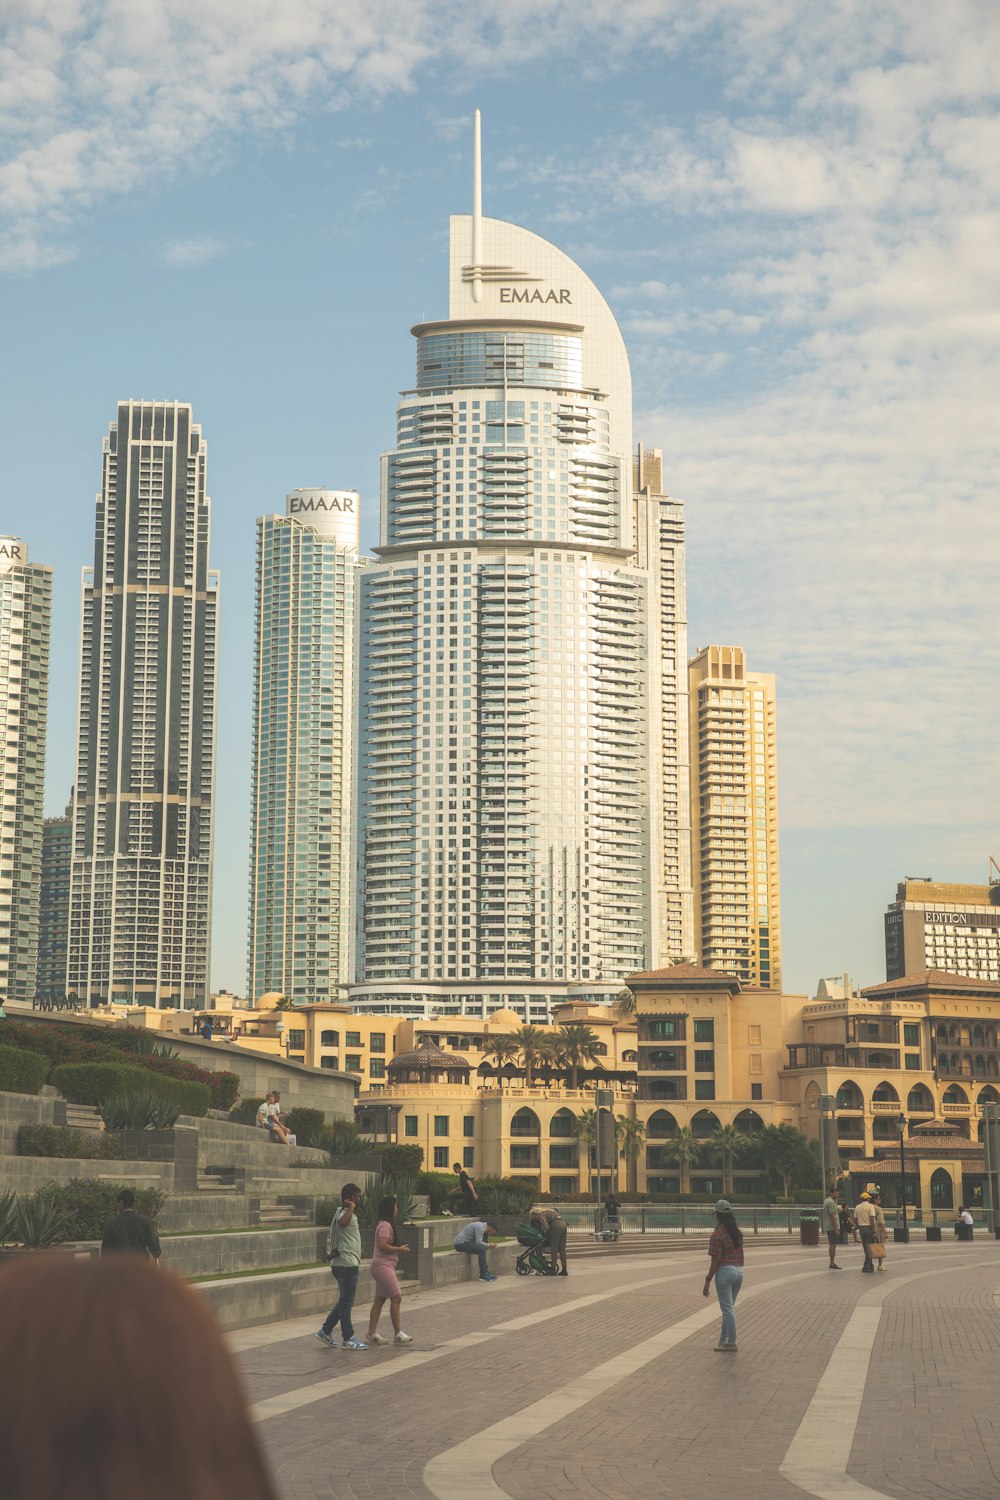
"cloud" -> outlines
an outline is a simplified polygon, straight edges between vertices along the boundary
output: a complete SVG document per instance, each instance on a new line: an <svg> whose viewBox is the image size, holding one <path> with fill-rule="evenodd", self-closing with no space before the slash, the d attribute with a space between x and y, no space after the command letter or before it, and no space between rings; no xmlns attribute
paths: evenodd
<svg viewBox="0 0 1000 1500"><path fill-rule="evenodd" d="M169 243L163 247L161 254L163 261L174 268L185 269L201 265L217 258L225 252L228 247L225 240L208 235L177 240Z"/></svg>

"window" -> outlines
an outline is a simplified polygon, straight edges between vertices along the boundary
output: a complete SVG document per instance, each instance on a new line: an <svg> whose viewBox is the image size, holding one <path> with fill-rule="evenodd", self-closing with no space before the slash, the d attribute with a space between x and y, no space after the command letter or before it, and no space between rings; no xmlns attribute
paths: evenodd
<svg viewBox="0 0 1000 1500"><path fill-rule="evenodd" d="M697 1099L715 1099L715 1084L714 1079L697 1079L695 1082L695 1092L694 1097Z"/></svg>
<svg viewBox="0 0 1000 1500"><path fill-rule="evenodd" d="M374 1053L385 1053L385 1033L371 1033L369 1043L369 1050Z"/></svg>
<svg viewBox="0 0 1000 1500"><path fill-rule="evenodd" d="M752 1074L762 1074L762 1054L758 1053L751 1053L749 1056L749 1072Z"/></svg>
<svg viewBox="0 0 1000 1500"><path fill-rule="evenodd" d="M655 1048L648 1053L648 1066L654 1070L677 1071L683 1071L685 1067L685 1048Z"/></svg>
<svg viewBox="0 0 1000 1500"><path fill-rule="evenodd" d="M361 1047L361 1032L351 1031L346 1032L345 1045L348 1047Z"/></svg>
<svg viewBox="0 0 1000 1500"><path fill-rule="evenodd" d="M320 1045L324 1047L339 1047L339 1032L328 1030L324 1030L321 1034Z"/></svg>
<svg viewBox="0 0 1000 1500"><path fill-rule="evenodd" d="M714 1020L710 1018L708 1019L696 1019L694 1022L694 1042L709 1043L714 1042Z"/></svg>
<svg viewBox="0 0 1000 1500"><path fill-rule="evenodd" d="M381 1078L385 1076L385 1063L383 1058L372 1058L370 1061L370 1076L374 1078Z"/></svg>
<svg viewBox="0 0 1000 1500"><path fill-rule="evenodd" d="M449 1134L449 1116L434 1115L434 1135L437 1137L447 1137Z"/></svg>
<svg viewBox="0 0 1000 1500"><path fill-rule="evenodd" d="M475 1153L473 1147L463 1147L463 1166L467 1168L472 1168L475 1164L474 1159Z"/></svg>
<svg viewBox="0 0 1000 1500"><path fill-rule="evenodd" d="M447 1147L435 1147L433 1151L433 1163L435 1168L446 1168L449 1164L448 1159L449 1153Z"/></svg>
<svg viewBox="0 0 1000 1500"><path fill-rule="evenodd" d="M700 1051L696 1050L694 1054L694 1068L696 1072L714 1072L714 1051Z"/></svg>
<svg viewBox="0 0 1000 1500"><path fill-rule="evenodd" d="M649 1038L655 1040L678 1040L682 1034L678 1029L678 1024L674 1019L668 1020L654 1020L649 1023L648 1032Z"/></svg>
<svg viewBox="0 0 1000 1500"><path fill-rule="evenodd" d="M324 1068L335 1069L339 1068L339 1062L337 1056L323 1056L320 1060L320 1066Z"/></svg>
<svg viewBox="0 0 1000 1500"><path fill-rule="evenodd" d="M300 1051L304 1050L305 1044L305 1034L304 1030L295 1029L288 1032L288 1042L289 1050L295 1050Z"/></svg>
<svg viewBox="0 0 1000 1500"><path fill-rule="evenodd" d="M909 1054L905 1054L905 1068L908 1070L919 1070L921 1066L921 1059L919 1053Z"/></svg>
<svg viewBox="0 0 1000 1500"><path fill-rule="evenodd" d="M537 1166L538 1155L537 1147L526 1145L511 1145L510 1154L511 1167L530 1167Z"/></svg>
<svg viewBox="0 0 1000 1500"><path fill-rule="evenodd" d="M356 1055L348 1055L345 1060L346 1071L360 1073L362 1070L362 1061L360 1056Z"/></svg>
<svg viewBox="0 0 1000 1500"><path fill-rule="evenodd" d="M557 1146L553 1145L549 1149L549 1161L550 1167L558 1167L565 1168L577 1166L578 1161L578 1150L577 1146L561 1145Z"/></svg>
<svg viewBox="0 0 1000 1500"><path fill-rule="evenodd" d="M920 1027L919 1023L904 1023L904 1045L916 1047L920 1045Z"/></svg>
<svg viewBox="0 0 1000 1500"><path fill-rule="evenodd" d="M751 1100L762 1100L763 1096L762 1084L758 1083L751 1083Z"/></svg>
<svg viewBox="0 0 1000 1500"><path fill-rule="evenodd" d="M751 1046L761 1046L761 1027L758 1025L748 1025L748 1044Z"/></svg>
<svg viewBox="0 0 1000 1500"><path fill-rule="evenodd" d="M475 1116L463 1116L463 1135L467 1138L472 1138L475 1134Z"/></svg>
<svg viewBox="0 0 1000 1500"><path fill-rule="evenodd" d="M404 1118L404 1135L407 1137L416 1137L418 1134L418 1117L407 1114Z"/></svg>

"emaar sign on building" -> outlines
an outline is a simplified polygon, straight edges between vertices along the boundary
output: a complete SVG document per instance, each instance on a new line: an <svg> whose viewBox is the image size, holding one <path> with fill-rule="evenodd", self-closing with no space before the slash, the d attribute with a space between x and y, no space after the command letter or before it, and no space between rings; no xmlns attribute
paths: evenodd
<svg viewBox="0 0 1000 1500"><path fill-rule="evenodd" d="M286 498L286 515L312 527L324 536L331 537L341 546L355 550L359 547L360 497L356 490L337 491L323 488L304 488L289 493Z"/></svg>

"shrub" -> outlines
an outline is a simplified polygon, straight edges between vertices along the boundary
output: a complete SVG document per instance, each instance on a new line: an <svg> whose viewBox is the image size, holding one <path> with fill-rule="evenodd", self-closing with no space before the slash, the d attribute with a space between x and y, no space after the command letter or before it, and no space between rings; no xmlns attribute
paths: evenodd
<svg viewBox="0 0 1000 1500"><path fill-rule="evenodd" d="M16 1196L12 1189L0 1194L0 1247L13 1237L15 1220Z"/></svg>
<svg viewBox="0 0 1000 1500"><path fill-rule="evenodd" d="M372 1140L361 1135L353 1121L338 1120L331 1126L325 1127L316 1143L330 1154L331 1160L335 1163L349 1157L379 1156L379 1148Z"/></svg>
<svg viewBox="0 0 1000 1500"><path fill-rule="evenodd" d="M95 1180L75 1179L69 1183L51 1188L54 1200L70 1217L71 1228L67 1237L76 1240L92 1240L102 1238L105 1223L116 1211L116 1197L128 1184L124 1182L110 1183ZM157 1188L136 1188L135 1193L135 1208L155 1223L165 1201L165 1194Z"/></svg>
<svg viewBox="0 0 1000 1500"><path fill-rule="evenodd" d="M263 1101L263 1097L245 1097L240 1099L238 1104L230 1110L229 1118L231 1123L239 1123L251 1125L255 1125L258 1108Z"/></svg>
<svg viewBox="0 0 1000 1500"><path fill-rule="evenodd" d="M152 1034L136 1028L120 1028L80 1025L61 1025L32 1026L19 1022L4 1028L4 1042L16 1047L33 1049L49 1060L49 1073L62 1064L108 1063L133 1066L162 1076L206 1085L210 1092L210 1108L229 1109L239 1095L239 1080L237 1074L203 1069L193 1063L179 1059L173 1051Z"/></svg>
<svg viewBox="0 0 1000 1500"><path fill-rule="evenodd" d="M32 1051L0 1045L0 1091L37 1095L46 1077L49 1067L48 1061L44 1056Z"/></svg>
<svg viewBox="0 0 1000 1500"><path fill-rule="evenodd" d="M454 1175L434 1172L421 1172L416 1181L415 1190L418 1195L426 1195L429 1200L431 1214L439 1214L449 1206L450 1195L456 1190L457 1180Z"/></svg>
<svg viewBox="0 0 1000 1500"><path fill-rule="evenodd" d="M112 1063L64 1064L53 1070L52 1081L66 1099L76 1103L99 1105L101 1101L127 1089L155 1091L160 1098L175 1105L178 1113L201 1117L207 1114L210 1097L208 1088L204 1083L161 1077L142 1068Z"/></svg>
<svg viewBox="0 0 1000 1500"><path fill-rule="evenodd" d="M381 1159L381 1169L383 1174L397 1178L416 1177L423 1165L423 1148L417 1145L391 1144L377 1147Z"/></svg>
<svg viewBox="0 0 1000 1500"><path fill-rule="evenodd" d="M384 1173L372 1174L363 1190L359 1204L359 1216L368 1227L374 1227L377 1223L378 1205L382 1198L391 1194L397 1198L397 1228L412 1220L416 1209L414 1193L415 1177L411 1176L398 1177Z"/></svg>
<svg viewBox="0 0 1000 1500"><path fill-rule="evenodd" d="M24 1124L19 1129L17 1143L18 1154L23 1156L59 1158L123 1160L133 1159L134 1153L125 1150L124 1146L106 1135L95 1132L75 1130L69 1127L38 1124Z"/></svg>
<svg viewBox="0 0 1000 1500"><path fill-rule="evenodd" d="M181 1111L177 1099L145 1084L134 1086L130 1084L113 1092L99 1103L98 1107L106 1129L112 1131L156 1129L173 1129Z"/></svg>
<svg viewBox="0 0 1000 1500"><path fill-rule="evenodd" d="M537 1190L534 1184L513 1178L482 1178L475 1184L479 1202L479 1212L485 1217L500 1215L524 1216L529 1213L537 1197Z"/></svg>
<svg viewBox="0 0 1000 1500"><path fill-rule="evenodd" d="M32 1194L18 1195L14 1212L14 1237L27 1248L42 1249L62 1242L72 1237L72 1218L68 1211L56 1199L56 1190L51 1184Z"/></svg>
<svg viewBox="0 0 1000 1500"><path fill-rule="evenodd" d="M325 1118L322 1110L302 1107L294 1107L289 1112L285 1120L288 1130L296 1135L298 1145L313 1146L320 1144L320 1138L325 1128Z"/></svg>

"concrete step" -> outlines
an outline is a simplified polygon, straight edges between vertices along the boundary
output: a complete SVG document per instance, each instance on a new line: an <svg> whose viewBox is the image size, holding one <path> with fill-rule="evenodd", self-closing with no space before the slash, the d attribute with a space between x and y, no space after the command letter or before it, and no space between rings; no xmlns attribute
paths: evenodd
<svg viewBox="0 0 1000 1500"><path fill-rule="evenodd" d="M66 1124L73 1129L102 1132L104 1128L103 1122L96 1106L91 1106L66 1102Z"/></svg>

